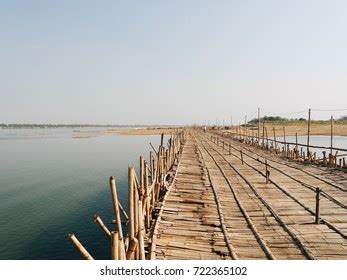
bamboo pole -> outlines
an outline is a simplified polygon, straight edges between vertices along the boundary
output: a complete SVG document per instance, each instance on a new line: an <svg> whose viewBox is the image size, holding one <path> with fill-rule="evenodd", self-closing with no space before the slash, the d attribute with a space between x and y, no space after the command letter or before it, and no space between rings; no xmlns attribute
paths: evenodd
<svg viewBox="0 0 347 280"><path fill-rule="evenodd" d="M129 236L130 240L133 240L135 237L134 218L134 184L133 171L133 167L129 167L128 170L128 199L129 219Z"/></svg>
<svg viewBox="0 0 347 280"><path fill-rule="evenodd" d="M105 225L99 215L95 214L94 217L94 222L98 224L103 231L107 237L111 239L111 233L107 227Z"/></svg>
<svg viewBox="0 0 347 280"><path fill-rule="evenodd" d="M126 258L127 260L131 260L134 259L136 251L138 244L138 240L134 238L132 239L131 239L129 243L129 247L127 252L126 254Z"/></svg>
<svg viewBox="0 0 347 280"><path fill-rule="evenodd" d="M333 154L333 116L331 116L331 128L330 143L330 153Z"/></svg>
<svg viewBox="0 0 347 280"><path fill-rule="evenodd" d="M296 156L297 158L298 150L298 136L297 131L295 135L296 140L295 144Z"/></svg>
<svg viewBox="0 0 347 280"><path fill-rule="evenodd" d="M307 155L309 155L309 150L310 136L310 132L311 116L311 109L309 109L308 116L308 128L307 143Z"/></svg>
<svg viewBox="0 0 347 280"><path fill-rule="evenodd" d="M162 133L161 136L161 147L163 147L164 135L164 133Z"/></svg>
<svg viewBox="0 0 347 280"><path fill-rule="evenodd" d="M287 148L286 137L286 133L285 126L283 126L283 131L284 135L283 133L284 139L284 147L285 155L287 158Z"/></svg>
<svg viewBox="0 0 347 280"><path fill-rule="evenodd" d="M157 152L153 146L152 143L149 143L150 145L157 157L159 157L159 151Z"/></svg>
<svg viewBox="0 0 347 280"><path fill-rule="evenodd" d="M125 210L121 204L119 200L118 199L118 203L119 209L120 209L122 214L126 221L127 223L129 220L129 218Z"/></svg>
<svg viewBox="0 0 347 280"><path fill-rule="evenodd" d="M119 232L115 231L112 231L111 236L111 259L114 260L119 260L120 258L119 254L120 249L119 244Z"/></svg>
<svg viewBox="0 0 347 280"><path fill-rule="evenodd" d="M148 173L147 168L145 168L145 172L144 174L145 178L144 182L145 192L145 201L144 199L145 206L145 217L146 217L145 221L145 225L146 231L148 231L150 227L150 207L149 202L150 204L149 190ZM145 167L147 167L147 163L145 163Z"/></svg>
<svg viewBox="0 0 347 280"><path fill-rule="evenodd" d="M144 230L144 226L142 208L142 203L140 199L138 202L138 235L139 259L141 260L145 260L145 256L144 241L144 234L145 234Z"/></svg>
<svg viewBox="0 0 347 280"><path fill-rule="evenodd" d="M260 143L260 138L259 140L260 136L260 109L258 106L258 146Z"/></svg>
<svg viewBox="0 0 347 280"><path fill-rule="evenodd" d="M268 136L267 127L265 127L266 142L266 149L269 149L269 141Z"/></svg>
<svg viewBox="0 0 347 280"><path fill-rule="evenodd" d="M94 259L81 243L79 241L76 236L72 233L71 232L68 236L69 239L73 244L79 252L84 259L89 260L94 260Z"/></svg>
<svg viewBox="0 0 347 280"><path fill-rule="evenodd" d="M265 121L263 118L263 122L262 137L262 146L264 149L265 140L264 136L265 138Z"/></svg>
<svg viewBox="0 0 347 280"><path fill-rule="evenodd" d="M134 188L134 203L133 201L134 209L134 225L135 233L134 233L137 238L138 235L138 222L139 224L138 215L139 210L138 207L139 195L137 189L138 188ZM136 258L137 260L138 258L138 249L135 250Z"/></svg>
<svg viewBox="0 0 347 280"><path fill-rule="evenodd" d="M119 203L117 195L116 182L115 177L113 176L111 176L109 180L111 190L114 212L115 217L117 226L119 239L120 241L118 246L120 246L120 258L124 258L125 257L125 253L124 240L123 232L119 208L120 203Z"/></svg>
<svg viewBox="0 0 347 280"><path fill-rule="evenodd" d="M273 127L273 132L275 144L275 149L277 155L277 143L276 138L275 127Z"/></svg>
<svg viewBox="0 0 347 280"><path fill-rule="evenodd" d="M140 157L140 188L143 189L144 185L144 160L142 154Z"/></svg>
<svg viewBox="0 0 347 280"><path fill-rule="evenodd" d="M240 150L241 159L242 165L244 164L243 157L243 152L244 151Z"/></svg>
<svg viewBox="0 0 347 280"><path fill-rule="evenodd" d="M245 117L245 138L247 142L247 114Z"/></svg>
<svg viewBox="0 0 347 280"><path fill-rule="evenodd" d="M321 192L320 188L316 188L316 205L315 220L315 224L319 224L320 222L320 211L319 207L320 197L320 192Z"/></svg>

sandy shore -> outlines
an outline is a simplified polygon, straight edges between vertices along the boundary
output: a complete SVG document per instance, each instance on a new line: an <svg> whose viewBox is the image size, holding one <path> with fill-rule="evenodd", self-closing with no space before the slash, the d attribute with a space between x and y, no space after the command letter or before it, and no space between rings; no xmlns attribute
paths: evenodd
<svg viewBox="0 0 347 280"><path fill-rule="evenodd" d="M163 133L167 135L172 133L176 133L180 128L159 128L124 129L110 129L100 130L80 131L75 133L74 138L91 138L106 135L159 135ZM294 136L298 132L298 136L302 136L307 135L307 123L266 123L265 125L269 137L273 137L273 128L275 128L275 132L277 137L283 136L285 127L286 136ZM319 123L311 122L311 135L330 135L330 123ZM333 132L334 136L347 136L347 123L337 123L333 125ZM250 135L252 134L252 129L247 127L247 134ZM257 127L253 128L254 136L257 132ZM261 123L260 128L260 135L262 135L262 129L263 125Z"/></svg>
<svg viewBox="0 0 347 280"><path fill-rule="evenodd" d="M91 138L106 135L135 135L159 135L163 133L167 135L170 134L175 133L180 129L178 128L142 128L140 129L115 129L99 130L81 131L76 133L73 137L74 138Z"/></svg>
<svg viewBox="0 0 347 280"><path fill-rule="evenodd" d="M283 136L284 132L284 126L285 130L287 136L295 136L296 132L300 136L307 135L308 130L308 126L306 122L304 123L266 123L265 125L269 137L273 137L273 127L275 130L276 136ZM319 123L311 122L310 135L330 135L331 131L330 123ZM347 123L333 123L333 136L347 136ZM249 127L246 134L251 135L252 131ZM260 135L262 135L263 123L260 126ZM257 129L255 128L253 133L257 133Z"/></svg>

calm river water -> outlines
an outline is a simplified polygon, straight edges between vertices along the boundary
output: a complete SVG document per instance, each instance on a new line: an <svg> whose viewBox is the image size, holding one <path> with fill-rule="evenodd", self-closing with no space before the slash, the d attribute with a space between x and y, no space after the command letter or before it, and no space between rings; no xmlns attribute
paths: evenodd
<svg viewBox="0 0 347 280"><path fill-rule="evenodd" d="M109 223L112 218L112 203L108 183L109 175L116 175L120 199L123 205L127 205L127 165L133 165L138 168L138 158L140 154L147 156L150 149L149 142L156 146L160 143L160 136L132 136L112 135L81 139L73 138L74 133L72 129L0 129L0 259L82 259L67 239L67 233L73 231L96 259L109 259L109 242L93 220L93 214L98 212L106 223L111 227Z"/></svg>
<svg viewBox="0 0 347 280"><path fill-rule="evenodd" d="M0 129L0 259L82 259L67 239L67 233L73 231L90 252L97 259L110 259L109 242L99 228L93 222L93 213L98 212L110 228L109 222L112 218L112 203L108 183L109 175L116 175L120 199L123 205L127 205L127 165L134 165L138 168L138 158L140 154L147 156L150 149L149 142L157 146L160 140L160 136L132 136L112 135L81 139L73 138L74 133L72 129L18 129L14 130ZM311 144L329 146L330 137L322 136L312 136ZM334 142L337 147L347 148L347 137L335 137ZM305 137L300 137L298 142L305 143ZM288 137L286 141L294 141L293 137Z"/></svg>

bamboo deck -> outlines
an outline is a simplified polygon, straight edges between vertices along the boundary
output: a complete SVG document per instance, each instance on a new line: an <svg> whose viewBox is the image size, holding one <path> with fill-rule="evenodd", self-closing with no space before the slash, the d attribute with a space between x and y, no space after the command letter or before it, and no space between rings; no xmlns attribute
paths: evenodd
<svg viewBox="0 0 347 280"><path fill-rule="evenodd" d="M347 224L346 195L347 187L343 180L323 177L319 168L305 168L295 163L287 161L251 146L220 136L217 142L215 134L204 133L191 131L187 136L175 179L164 200L158 206L161 210L157 226L156 246L151 258L162 259L347 259ZM318 224L316 218L316 187L321 189ZM266 169L270 172L267 180ZM343 173L337 176L344 177Z"/></svg>
<svg viewBox="0 0 347 280"><path fill-rule="evenodd" d="M105 224L99 215L94 215L94 220L110 242L110 257L115 260L174 259L184 260L201 259L233 260L240 259L347 259L347 175L345 163L337 165L336 155L329 154L329 160L318 161L315 154L300 152L296 146L292 150L287 146L280 149L254 137L227 134L219 131L203 132L199 129L188 129L179 131L169 138L165 147L163 133L159 148L155 149L151 144L152 151L147 162L141 155L140 160L139 178L132 166L128 170L128 213L124 209L118 200L115 176L111 176L109 180L115 220ZM93 260L93 257L72 232L68 237L84 259ZM123 225L126 229L123 233Z"/></svg>

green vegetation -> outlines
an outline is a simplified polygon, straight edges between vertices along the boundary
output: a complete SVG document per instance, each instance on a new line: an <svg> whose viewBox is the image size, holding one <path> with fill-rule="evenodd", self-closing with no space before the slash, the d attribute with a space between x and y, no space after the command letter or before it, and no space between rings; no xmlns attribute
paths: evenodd
<svg viewBox="0 0 347 280"><path fill-rule="evenodd" d="M299 119L293 118L289 119L287 118L283 118L279 116L265 116L261 118L260 117L260 122L281 122L279 123L286 122L303 122L307 120L304 118L297 118ZM248 122L248 124L255 124L259 121L258 120L256 117Z"/></svg>

